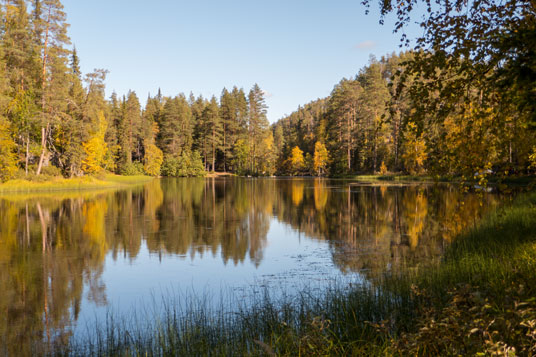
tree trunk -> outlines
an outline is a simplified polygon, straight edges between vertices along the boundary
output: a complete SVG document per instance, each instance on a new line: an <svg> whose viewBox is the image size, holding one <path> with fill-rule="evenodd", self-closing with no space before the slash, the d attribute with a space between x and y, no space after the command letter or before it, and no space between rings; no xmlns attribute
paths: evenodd
<svg viewBox="0 0 536 357"><path fill-rule="evenodd" d="M376 125L377 121L377 112L375 111L374 121L373 130L374 128L373 141L373 170L374 174L376 172L377 164L377 129Z"/></svg>
<svg viewBox="0 0 536 357"><path fill-rule="evenodd" d="M27 134L26 139L26 145L25 162L25 176L28 176L28 170L29 152L29 134Z"/></svg>
<svg viewBox="0 0 536 357"><path fill-rule="evenodd" d="M42 104L41 102L43 115L45 114L46 102L46 68L48 56L48 52L49 32L50 24L51 8L49 8L46 28L45 33L45 38L43 47L42 70ZM42 126L42 139L41 141L42 149L36 175L40 175L45 155L46 155L46 135L48 134L49 124L47 119L46 129Z"/></svg>
<svg viewBox="0 0 536 357"><path fill-rule="evenodd" d="M227 154L226 139L226 126L224 121L223 130L223 155L223 172L226 172L226 158Z"/></svg>
<svg viewBox="0 0 536 357"><path fill-rule="evenodd" d="M350 173L351 169L351 134L350 117L351 116L347 115L347 158L348 170Z"/></svg>
<svg viewBox="0 0 536 357"><path fill-rule="evenodd" d="M215 127L213 127L212 134L212 171L215 171L215 144L216 146L215 139Z"/></svg>
<svg viewBox="0 0 536 357"><path fill-rule="evenodd" d="M44 160L44 158L46 154L46 138L48 130L49 125L47 122L47 127L42 127L42 138L41 142L42 150L38 166L36 173L36 175L40 175L42 168Z"/></svg>

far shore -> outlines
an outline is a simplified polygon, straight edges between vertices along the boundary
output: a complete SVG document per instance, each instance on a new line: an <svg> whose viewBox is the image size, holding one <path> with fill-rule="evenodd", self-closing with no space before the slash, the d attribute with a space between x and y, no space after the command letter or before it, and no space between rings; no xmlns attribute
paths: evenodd
<svg viewBox="0 0 536 357"><path fill-rule="evenodd" d="M98 175L90 175L72 178L54 177L47 177L43 176L41 180L29 180L21 179L11 180L0 184L0 193L55 192L53 191L84 190L110 188L118 188L130 185L148 182L154 179L154 177L144 175L126 176L107 173ZM336 177L314 176L259 176L263 177L292 178L315 178L338 179L360 182L374 182L378 183L385 182L410 183L429 182L473 183L478 184L480 181L473 178L465 179L458 177L436 177L421 175L413 175L391 174L379 175L353 175ZM487 178L486 183L497 184L511 184L532 185L536 183L536 176L530 176L510 177L504 178L491 176ZM252 177L250 176L240 176L230 172L209 172L203 177L210 178L239 177Z"/></svg>

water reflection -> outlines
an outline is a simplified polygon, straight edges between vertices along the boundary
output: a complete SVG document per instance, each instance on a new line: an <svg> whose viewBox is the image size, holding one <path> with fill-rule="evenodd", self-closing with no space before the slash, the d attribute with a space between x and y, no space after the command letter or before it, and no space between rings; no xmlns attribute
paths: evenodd
<svg viewBox="0 0 536 357"><path fill-rule="evenodd" d="M267 246L270 223L275 218L307 238L328 244L334 265L343 273L360 271L369 276L404 266L412 267L441 254L442 249L460 231L477 220L490 207L499 201L498 195L464 193L454 186L440 185L413 185L407 186L367 185L321 179L165 179L153 181L145 186L118 191L57 194L34 196L18 195L0 196L0 345L7 354L31 354L39 340L48 345L65 341L70 335L70 323L79 316L83 297L100 307L108 303L103 275L106 257L135 261L143 244L152 253L175 259L190 259L202 262L205 256L221 255L222 267L231 266L271 264L263 258Z"/></svg>

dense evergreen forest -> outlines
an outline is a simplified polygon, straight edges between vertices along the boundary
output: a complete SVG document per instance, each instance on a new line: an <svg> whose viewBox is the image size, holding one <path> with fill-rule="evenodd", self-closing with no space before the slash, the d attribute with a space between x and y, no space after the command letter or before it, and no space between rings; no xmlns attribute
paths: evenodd
<svg viewBox="0 0 536 357"><path fill-rule="evenodd" d="M67 32L66 15L60 0L5 0L1 8L0 81L0 179L21 178L34 178L38 176L79 176L105 170L125 175L140 174L178 176L196 176L212 170L257 174L273 173L275 165L273 141L267 118L263 92L257 84L247 93L235 87L230 90L223 89L220 99L179 95L175 97L149 96L143 108L137 95L131 91L123 96L113 94L108 100L104 96L106 70L96 70L92 73L82 75L76 50L71 44Z"/></svg>
<svg viewBox="0 0 536 357"><path fill-rule="evenodd" d="M483 20L472 24L466 42L451 40L458 32L450 33L438 24L463 31L463 24L455 24L447 17L425 24L426 35L417 41L417 48L370 61L354 78L344 79L335 86L330 96L307 104L271 126L267 121L264 93L257 84L247 93L241 88L223 89L219 99L180 94L174 97L149 96L143 107L135 91L105 98L105 69L82 75L78 55L67 34L66 15L60 0L4 0L1 7L0 78L0 180L57 176L71 177L107 171L127 175L140 174L174 176L199 176L210 170L255 175L289 174L342 175L364 173L406 173L472 177L475 173L528 174L536 168L534 65L534 26L529 17L522 17L524 8L511 3L504 9L489 8L503 17L491 27ZM492 46L475 41L485 28L496 32ZM406 20L401 9L400 28ZM432 38L439 39L426 49Z"/></svg>

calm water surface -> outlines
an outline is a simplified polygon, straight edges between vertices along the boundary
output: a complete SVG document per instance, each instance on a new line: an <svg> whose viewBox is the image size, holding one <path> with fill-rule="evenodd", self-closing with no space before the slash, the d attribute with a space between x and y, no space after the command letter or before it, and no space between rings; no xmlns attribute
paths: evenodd
<svg viewBox="0 0 536 357"><path fill-rule="evenodd" d="M164 179L118 191L97 191L28 195L0 195L0 346L23 346L40 339L51 341L65 338L103 317L110 309L121 312L131 311L156 297L177 291L218 298L224 290L239 293L253 284L290 292L303 285L325 286L334 280L349 279L366 282L379 273L413 267L440 256L444 248L458 232L475 222L502 199L499 195L468 193L453 185L414 185L361 184L340 180L311 179Z"/></svg>

